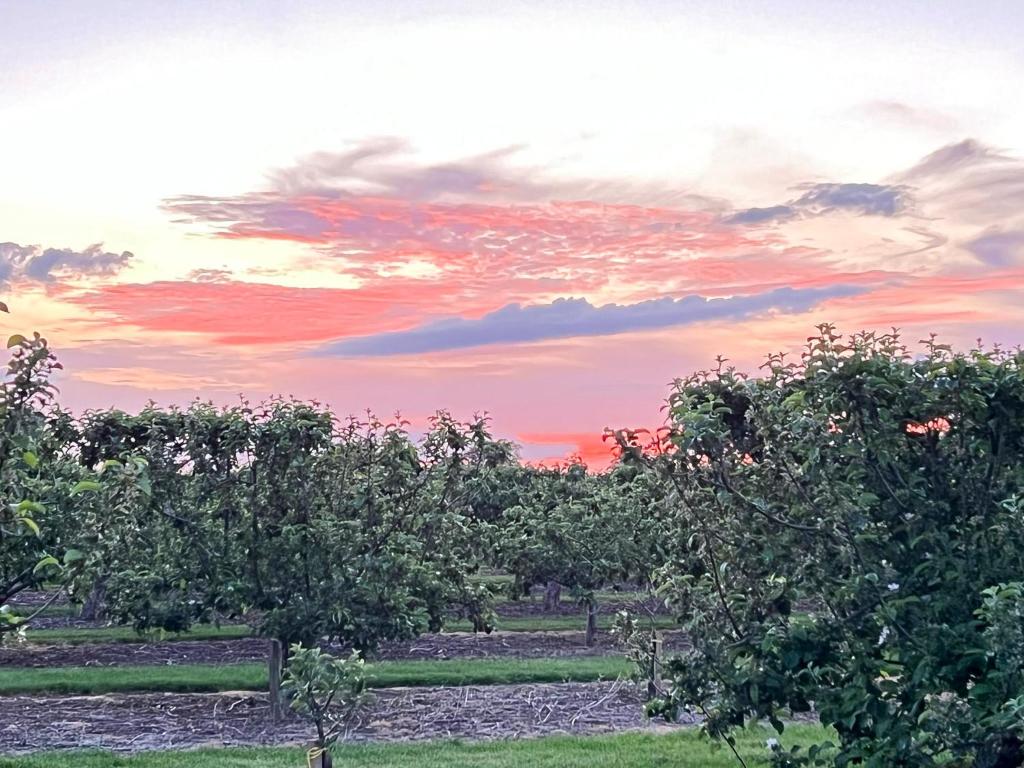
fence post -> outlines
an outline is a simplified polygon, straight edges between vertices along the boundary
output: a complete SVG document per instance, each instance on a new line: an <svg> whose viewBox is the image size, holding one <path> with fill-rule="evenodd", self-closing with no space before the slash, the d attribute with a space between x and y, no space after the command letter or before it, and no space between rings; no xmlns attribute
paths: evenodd
<svg viewBox="0 0 1024 768"><path fill-rule="evenodd" d="M270 650L268 666L269 690L269 696L272 720L276 723L281 721L283 714L282 710L280 689L281 685L282 663L282 648L279 640L273 638L270 642Z"/></svg>
<svg viewBox="0 0 1024 768"><path fill-rule="evenodd" d="M660 632L656 631L652 634L651 651L651 666L648 681L648 698L653 698L659 695L661 690L661 682L662 648L663 644Z"/></svg>

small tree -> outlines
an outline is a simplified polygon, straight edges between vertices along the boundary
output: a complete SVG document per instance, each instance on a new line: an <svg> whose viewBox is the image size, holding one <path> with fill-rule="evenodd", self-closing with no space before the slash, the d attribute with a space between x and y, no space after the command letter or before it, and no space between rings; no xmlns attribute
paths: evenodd
<svg viewBox="0 0 1024 768"><path fill-rule="evenodd" d="M531 584L549 582L568 587L586 611L586 645L592 645L596 640L598 604L596 592L607 585L624 580L648 581L651 571L659 561L656 544L661 528L654 501L658 495L650 481L633 467L620 466L602 474L590 474L582 463L571 463L565 467L534 469L530 490L521 496L521 503L506 511L500 546L503 564L515 577L519 591L526 592Z"/></svg>
<svg viewBox="0 0 1024 768"><path fill-rule="evenodd" d="M311 755L319 758L321 768L331 768L331 758L328 749L336 742L361 706L366 702L364 662L355 650L348 658L337 658L316 648L308 648L296 643L290 650L290 660L283 679L282 691L290 700L291 708L314 723L317 731L316 748Z"/></svg>

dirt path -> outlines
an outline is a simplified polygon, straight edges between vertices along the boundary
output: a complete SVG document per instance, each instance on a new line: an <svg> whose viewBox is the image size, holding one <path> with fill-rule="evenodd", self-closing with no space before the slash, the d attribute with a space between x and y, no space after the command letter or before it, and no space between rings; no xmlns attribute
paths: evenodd
<svg viewBox="0 0 1024 768"><path fill-rule="evenodd" d="M25 645L0 648L0 667L122 666L196 664L228 664L264 661L267 656L267 640L251 638L232 640L181 640L147 643L94 643L78 645ZM621 654L609 634L599 634L596 646L586 647L582 632L495 632L490 635L462 633L424 635L414 640L386 644L376 657L385 660L430 660L484 658L562 658ZM665 633L667 650L678 650L685 644L680 632Z"/></svg>
<svg viewBox="0 0 1024 768"><path fill-rule="evenodd" d="M49 698L27 697L0 697L0 753L21 753L44 749L95 748L130 751L206 746L304 743L311 738L311 728L291 716L278 726L270 722L266 696L246 693L207 694L158 694ZM647 728L640 701L632 685L621 683L557 684L438 688L396 689L375 692L373 700L347 737L353 741L399 741L447 738L481 739L516 738L562 733L592 733Z"/></svg>

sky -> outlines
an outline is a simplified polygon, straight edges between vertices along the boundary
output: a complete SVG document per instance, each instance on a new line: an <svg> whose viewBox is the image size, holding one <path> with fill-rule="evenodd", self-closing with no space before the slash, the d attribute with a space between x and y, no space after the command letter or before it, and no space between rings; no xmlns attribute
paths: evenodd
<svg viewBox="0 0 1024 768"><path fill-rule="evenodd" d="M561 3L394 3L0 0L0 298L10 307L0 331L44 333L65 366L61 401L73 410L255 398L281 394L328 403L339 413L400 413L416 426L441 407L463 417L486 411L497 433L520 443L528 461L579 455L597 467L607 460L603 428L658 426L671 382L724 356L750 371L771 351L799 351L818 323L832 322L843 332L899 328L909 342L934 334L956 346L1024 343L1024 7L1018 0L863 2L820 0Z"/></svg>

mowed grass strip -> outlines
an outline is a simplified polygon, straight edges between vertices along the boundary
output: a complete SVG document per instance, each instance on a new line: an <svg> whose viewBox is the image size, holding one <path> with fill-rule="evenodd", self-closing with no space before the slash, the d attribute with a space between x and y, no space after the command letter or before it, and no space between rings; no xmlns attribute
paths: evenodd
<svg viewBox="0 0 1024 768"><path fill-rule="evenodd" d="M27 629L25 637L28 642L40 644L79 644L102 643L150 643L162 641L172 642L176 640L225 640L245 638L252 635L251 627L245 625L197 625L191 631L180 633L152 632L138 633L132 627L118 626L95 628Z"/></svg>
<svg viewBox="0 0 1024 768"><path fill-rule="evenodd" d="M410 744L343 745L333 749L335 765L351 768L520 768L524 766L548 768L734 768L738 763L728 748L702 737L694 729L664 734L640 733L579 737L559 736L523 740L475 743L453 742L433 742ZM306 764L304 751L292 748L206 749L182 752L153 752L127 756L96 752L48 753L16 758L0 758L0 768L295 768ZM775 733L756 727L737 734L737 748L750 768L769 765L765 741ZM790 726L779 740L785 747L821 742L827 738L827 732L818 726Z"/></svg>
<svg viewBox="0 0 1024 768"><path fill-rule="evenodd" d="M189 631L182 633L148 633L140 634L130 627L107 627L92 629L27 629L26 636L27 641L39 644L75 644L124 642L131 643L184 640L212 640L235 639L252 636L251 629L244 625L226 625L219 627L208 625L199 625ZM496 627L499 631L520 632L583 632L585 628L585 616L551 616L500 618ZM445 625L445 630L451 632L472 632L471 622L457 619ZM654 621L654 626L659 629L670 629L678 626L673 618L659 616ZM612 616L599 616L598 625L600 629L606 630L611 626Z"/></svg>
<svg viewBox="0 0 1024 768"><path fill-rule="evenodd" d="M262 663L230 665L164 665L109 667L15 668L0 669L0 695L56 693L88 695L121 692L183 692L200 693L233 690L267 690L267 668ZM611 656L558 659L464 659L429 661L385 661L367 664L367 680L370 687L489 685L521 683L586 682L614 679L631 671L631 665L623 658Z"/></svg>

